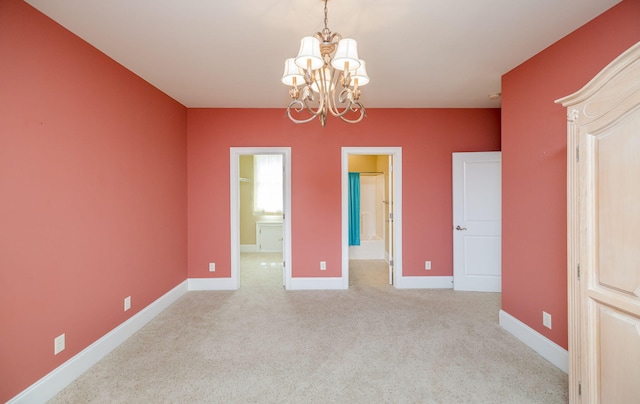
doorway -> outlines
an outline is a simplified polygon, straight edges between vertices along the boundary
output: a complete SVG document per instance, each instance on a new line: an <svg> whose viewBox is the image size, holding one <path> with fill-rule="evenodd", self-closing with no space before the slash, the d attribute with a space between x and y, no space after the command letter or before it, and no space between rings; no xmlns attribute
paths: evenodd
<svg viewBox="0 0 640 404"><path fill-rule="evenodd" d="M241 284L241 269L244 275L250 275L253 282L273 283L273 276L269 276L268 272L278 271L278 284L290 289L291 277L291 149L287 147L239 147L230 149L230 166L231 202L230 206L231 232L231 274L232 282L238 289ZM265 206L259 196L263 187L269 190L278 189L281 199L274 208L268 202ZM265 176L259 173L269 172L279 160L279 169ZM266 195L269 200L277 199L278 195Z"/></svg>
<svg viewBox="0 0 640 404"><path fill-rule="evenodd" d="M342 151L342 281L344 289L348 289L350 284L350 266L354 268L354 280L361 279L367 284L392 284L397 287L397 280L402 279L401 238L402 215L401 208L402 187L401 182L401 147L370 147L356 148L344 147ZM381 269L386 272L380 282L380 275L372 273ZM357 197L353 196L354 182L358 188ZM355 211L349 203L357 199Z"/></svg>

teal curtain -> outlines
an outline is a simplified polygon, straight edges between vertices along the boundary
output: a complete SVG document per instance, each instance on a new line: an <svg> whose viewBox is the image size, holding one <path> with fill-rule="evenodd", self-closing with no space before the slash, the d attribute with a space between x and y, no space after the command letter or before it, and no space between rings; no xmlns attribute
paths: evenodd
<svg viewBox="0 0 640 404"><path fill-rule="evenodd" d="M349 245L358 246L360 245L360 174L356 172L349 172L349 188L348 209L349 231Z"/></svg>

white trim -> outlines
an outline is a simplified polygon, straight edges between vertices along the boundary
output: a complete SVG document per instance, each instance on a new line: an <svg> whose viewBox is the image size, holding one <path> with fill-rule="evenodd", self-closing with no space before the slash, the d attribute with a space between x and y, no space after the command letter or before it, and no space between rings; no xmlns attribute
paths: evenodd
<svg viewBox="0 0 640 404"><path fill-rule="evenodd" d="M258 245L256 244L241 244L240 247L240 253L255 253L259 252Z"/></svg>
<svg viewBox="0 0 640 404"><path fill-rule="evenodd" d="M240 286L240 263L239 210L239 197L240 193L239 188L240 179L239 172L239 159L240 155L268 154L282 154L284 167L284 218L283 261L287 263L284 268L284 277L285 289L290 289L291 285L292 264L291 243L291 224L292 220L291 207L291 147L230 147L230 220L231 226L230 230L231 244L231 280L234 286L233 289L238 289Z"/></svg>
<svg viewBox="0 0 640 404"><path fill-rule="evenodd" d="M453 289L453 276L400 276L395 279L395 287L401 289Z"/></svg>
<svg viewBox="0 0 640 404"><path fill-rule="evenodd" d="M519 320L502 310L499 311L499 324L508 332L513 335L543 357L557 367L568 374L568 351L563 348L528 326Z"/></svg>
<svg viewBox="0 0 640 404"><path fill-rule="evenodd" d="M96 341L7 402L7 404L18 404L48 401L131 336L188 291L215 290L235 290L235 284L232 278L189 278L175 287L133 316ZM499 314L499 325L567 374L568 371L568 355L567 351L507 313L501 310ZM290 290L344 290L343 277L318 277L314 278L295 278L291 280ZM452 277L425 277L396 277L396 288L452 288Z"/></svg>
<svg viewBox="0 0 640 404"><path fill-rule="evenodd" d="M188 291L204 291L227 290L237 290L237 285L234 279L229 277L225 278L188 278Z"/></svg>
<svg viewBox="0 0 640 404"><path fill-rule="evenodd" d="M45 402L53 397L131 336L188 291L187 281L184 281L93 343L7 402L9 404Z"/></svg>
<svg viewBox="0 0 640 404"><path fill-rule="evenodd" d="M343 286L342 277L298 277L291 279L291 285L290 290L341 290L348 289Z"/></svg>
<svg viewBox="0 0 640 404"><path fill-rule="evenodd" d="M393 156L393 171L391 174L393 185L393 193L394 215L393 228L395 257L394 255L393 279L397 280L402 277L402 147L342 147L341 169L342 203L342 289L348 289L349 281L348 210L348 159L349 155L389 155ZM396 288L398 282L394 282Z"/></svg>

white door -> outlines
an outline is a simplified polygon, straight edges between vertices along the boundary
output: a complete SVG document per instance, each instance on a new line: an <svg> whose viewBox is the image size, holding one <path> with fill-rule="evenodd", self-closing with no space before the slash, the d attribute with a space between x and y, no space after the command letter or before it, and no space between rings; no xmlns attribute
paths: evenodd
<svg viewBox="0 0 640 404"><path fill-rule="evenodd" d="M393 280L394 252L393 213L393 202L393 155L388 155L388 182L387 197L385 205L386 224L389 224L385 227L387 230L387 243L389 262L389 284L393 286L394 278Z"/></svg>
<svg viewBox="0 0 640 404"><path fill-rule="evenodd" d="M492 292L501 292L501 152L474 152L472 153L453 153L453 234L454 266L453 273L455 290Z"/></svg>

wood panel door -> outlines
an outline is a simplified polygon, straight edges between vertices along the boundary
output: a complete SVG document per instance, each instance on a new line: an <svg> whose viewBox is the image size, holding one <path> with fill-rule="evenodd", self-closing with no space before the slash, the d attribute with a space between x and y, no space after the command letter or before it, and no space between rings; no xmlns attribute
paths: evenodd
<svg viewBox="0 0 640 404"><path fill-rule="evenodd" d="M453 220L453 266L454 290L467 291L501 292L501 220L502 216L501 193L502 188L501 173L501 152L467 152L452 154Z"/></svg>
<svg viewBox="0 0 640 404"><path fill-rule="evenodd" d="M608 66L579 92L557 101L568 107L568 187L569 322L570 402L609 403L625 403L638 402L640 393L640 42Z"/></svg>

